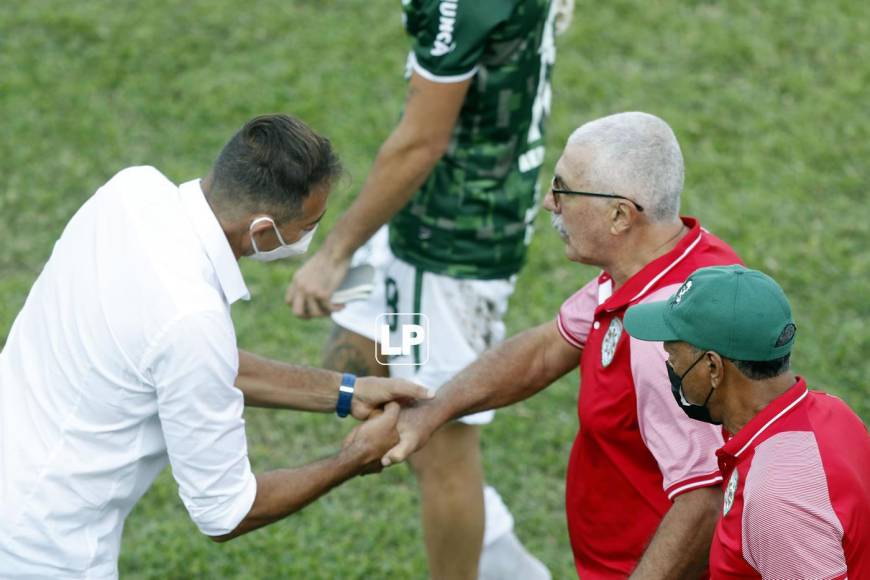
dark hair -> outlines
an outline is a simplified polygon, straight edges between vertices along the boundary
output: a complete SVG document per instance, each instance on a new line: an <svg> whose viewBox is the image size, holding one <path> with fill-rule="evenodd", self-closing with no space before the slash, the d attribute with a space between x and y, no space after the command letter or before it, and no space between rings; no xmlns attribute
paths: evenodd
<svg viewBox="0 0 870 580"><path fill-rule="evenodd" d="M752 380L762 380L772 378L780 375L788 370L790 366L790 353L782 357L767 361L746 361L730 359L731 361L743 375Z"/></svg>
<svg viewBox="0 0 870 580"><path fill-rule="evenodd" d="M214 164L212 193L223 205L252 212L267 211L279 221L286 221L298 213L304 200L315 186L336 179L342 172L341 164L328 139L316 133L300 120L284 114L270 114L256 117L248 122L225 145Z"/></svg>
<svg viewBox="0 0 870 580"><path fill-rule="evenodd" d="M729 359L741 374L752 380L762 380L772 378L780 375L790 369L790 353L780 358L764 361L747 361L743 360ZM698 354L704 351L693 345L688 345Z"/></svg>

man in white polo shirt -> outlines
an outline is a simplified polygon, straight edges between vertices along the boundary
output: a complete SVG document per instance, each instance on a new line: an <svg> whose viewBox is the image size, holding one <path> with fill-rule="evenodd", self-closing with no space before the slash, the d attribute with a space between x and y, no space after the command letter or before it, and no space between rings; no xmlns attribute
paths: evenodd
<svg viewBox="0 0 870 580"><path fill-rule="evenodd" d="M201 531L218 542L287 517L339 483L367 470L398 440L394 429L399 406L390 400L425 396L421 387L396 380L364 378L276 363L238 350L229 305L250 297L236 260L243 256L265 261L304 253L325 210L329 189L341 168L328 140L290 116L272 115L252 119L227 143L207 177L177 186L151 166L123 169L93 195L69 222L13 325L0 359L0 572L4 577L115 578L124 519L168 461L185 507ZM242 413L244 404L352 414L362 420L386 403L386 412L357 427L336 456L297 468L253 474L249 464Z"/></svg>

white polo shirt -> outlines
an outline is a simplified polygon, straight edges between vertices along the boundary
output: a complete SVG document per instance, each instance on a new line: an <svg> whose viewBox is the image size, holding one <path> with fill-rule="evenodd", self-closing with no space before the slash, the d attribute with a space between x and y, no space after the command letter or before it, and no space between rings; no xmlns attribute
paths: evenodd
<svg viewBox="0 0 870 580"><path fill-rule="evenodd" d="M233 386L238 372L238 354L229 305L250 297L227 239L196 181L177 187L153 167L132 167L118 173L82 206L69 222L14 323L0 358L0 575L6 577L115 578L123 524L130 510L169 460L185 507L203 534L218 535L231 531L251 509L257 486L248 461L241 392Z"/></svg>

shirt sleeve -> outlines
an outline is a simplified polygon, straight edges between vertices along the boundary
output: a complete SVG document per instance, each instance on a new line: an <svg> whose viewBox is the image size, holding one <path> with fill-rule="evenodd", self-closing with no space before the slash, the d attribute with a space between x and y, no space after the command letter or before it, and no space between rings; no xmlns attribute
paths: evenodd
<svg viewBox="0 0 870 580"><path fill-rule="evenodd" d="M429 0L421 3L420 12L413 15L413 25L408 27L414 39L409 59L410 68L428 80L436 82L459 82L473 76L478 71L478 64L486 46L487 40L493 29L510 16L513 6L512 1L500 0L492 2L482 2L475 0Z"/></svg>
<svg viewBox="0 0 870 580"><path fill-rule="evenodd" d="M179 487L179 494L189 514L202 533L211 536L226 534L235 529L250 510L256 495L256 481L249 464L244 421L242 417L244 402L242 393L234 385L238 370L238 354L234 331L228 313L208 311L188 315L172 324L160 342L159 350L149 367L156 389L159 416L173 475Z"/></svg>
<svg viewBox="0 0 870 580"><path fill-rule="evenodd" d="M744 559L764 578L844 578L847 572L843 543L844 530L832 507L827 482L816 439L811 431L780 433L765 441L756 448L743 490L742 537Z"/></svg>
<svg viewBox="0 0 870 580"><path fill-rule="evenodd" d="M563 303L557 315L556 321L560 333L565 340L574 347L582 349L587 339L592 326L595 310L597 306L597 294L598 284L597 279L593 279Z"/></svg>
<svg viewBox="0 0 870 580"><path fill-rule="evenodd" d="M722 479L714 452L724 444L721 429L714 425L689 418L674 400L666 368L667 355L660 342L649 342L630 338L631 370L636 392L637 412L640 432L645 444L656 460L663 477L663 488L671 501L680 494L700 488L720 484ZM679 285L674 285L660 290L649 296L645 302L662 300L671 295Z"/></svg>

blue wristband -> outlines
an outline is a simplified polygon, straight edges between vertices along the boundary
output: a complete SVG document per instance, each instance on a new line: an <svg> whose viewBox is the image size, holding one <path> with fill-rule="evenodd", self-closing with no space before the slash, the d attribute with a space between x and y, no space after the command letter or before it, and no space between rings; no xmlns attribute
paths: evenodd
<svg viewBox="0 0 870 580"><path fill-rule="evenodd" d="M351 412L351 404L355 388L356 376L350 373L344 373L342 376L336 408L336 412L338 416L344 418Z"/></svg>

